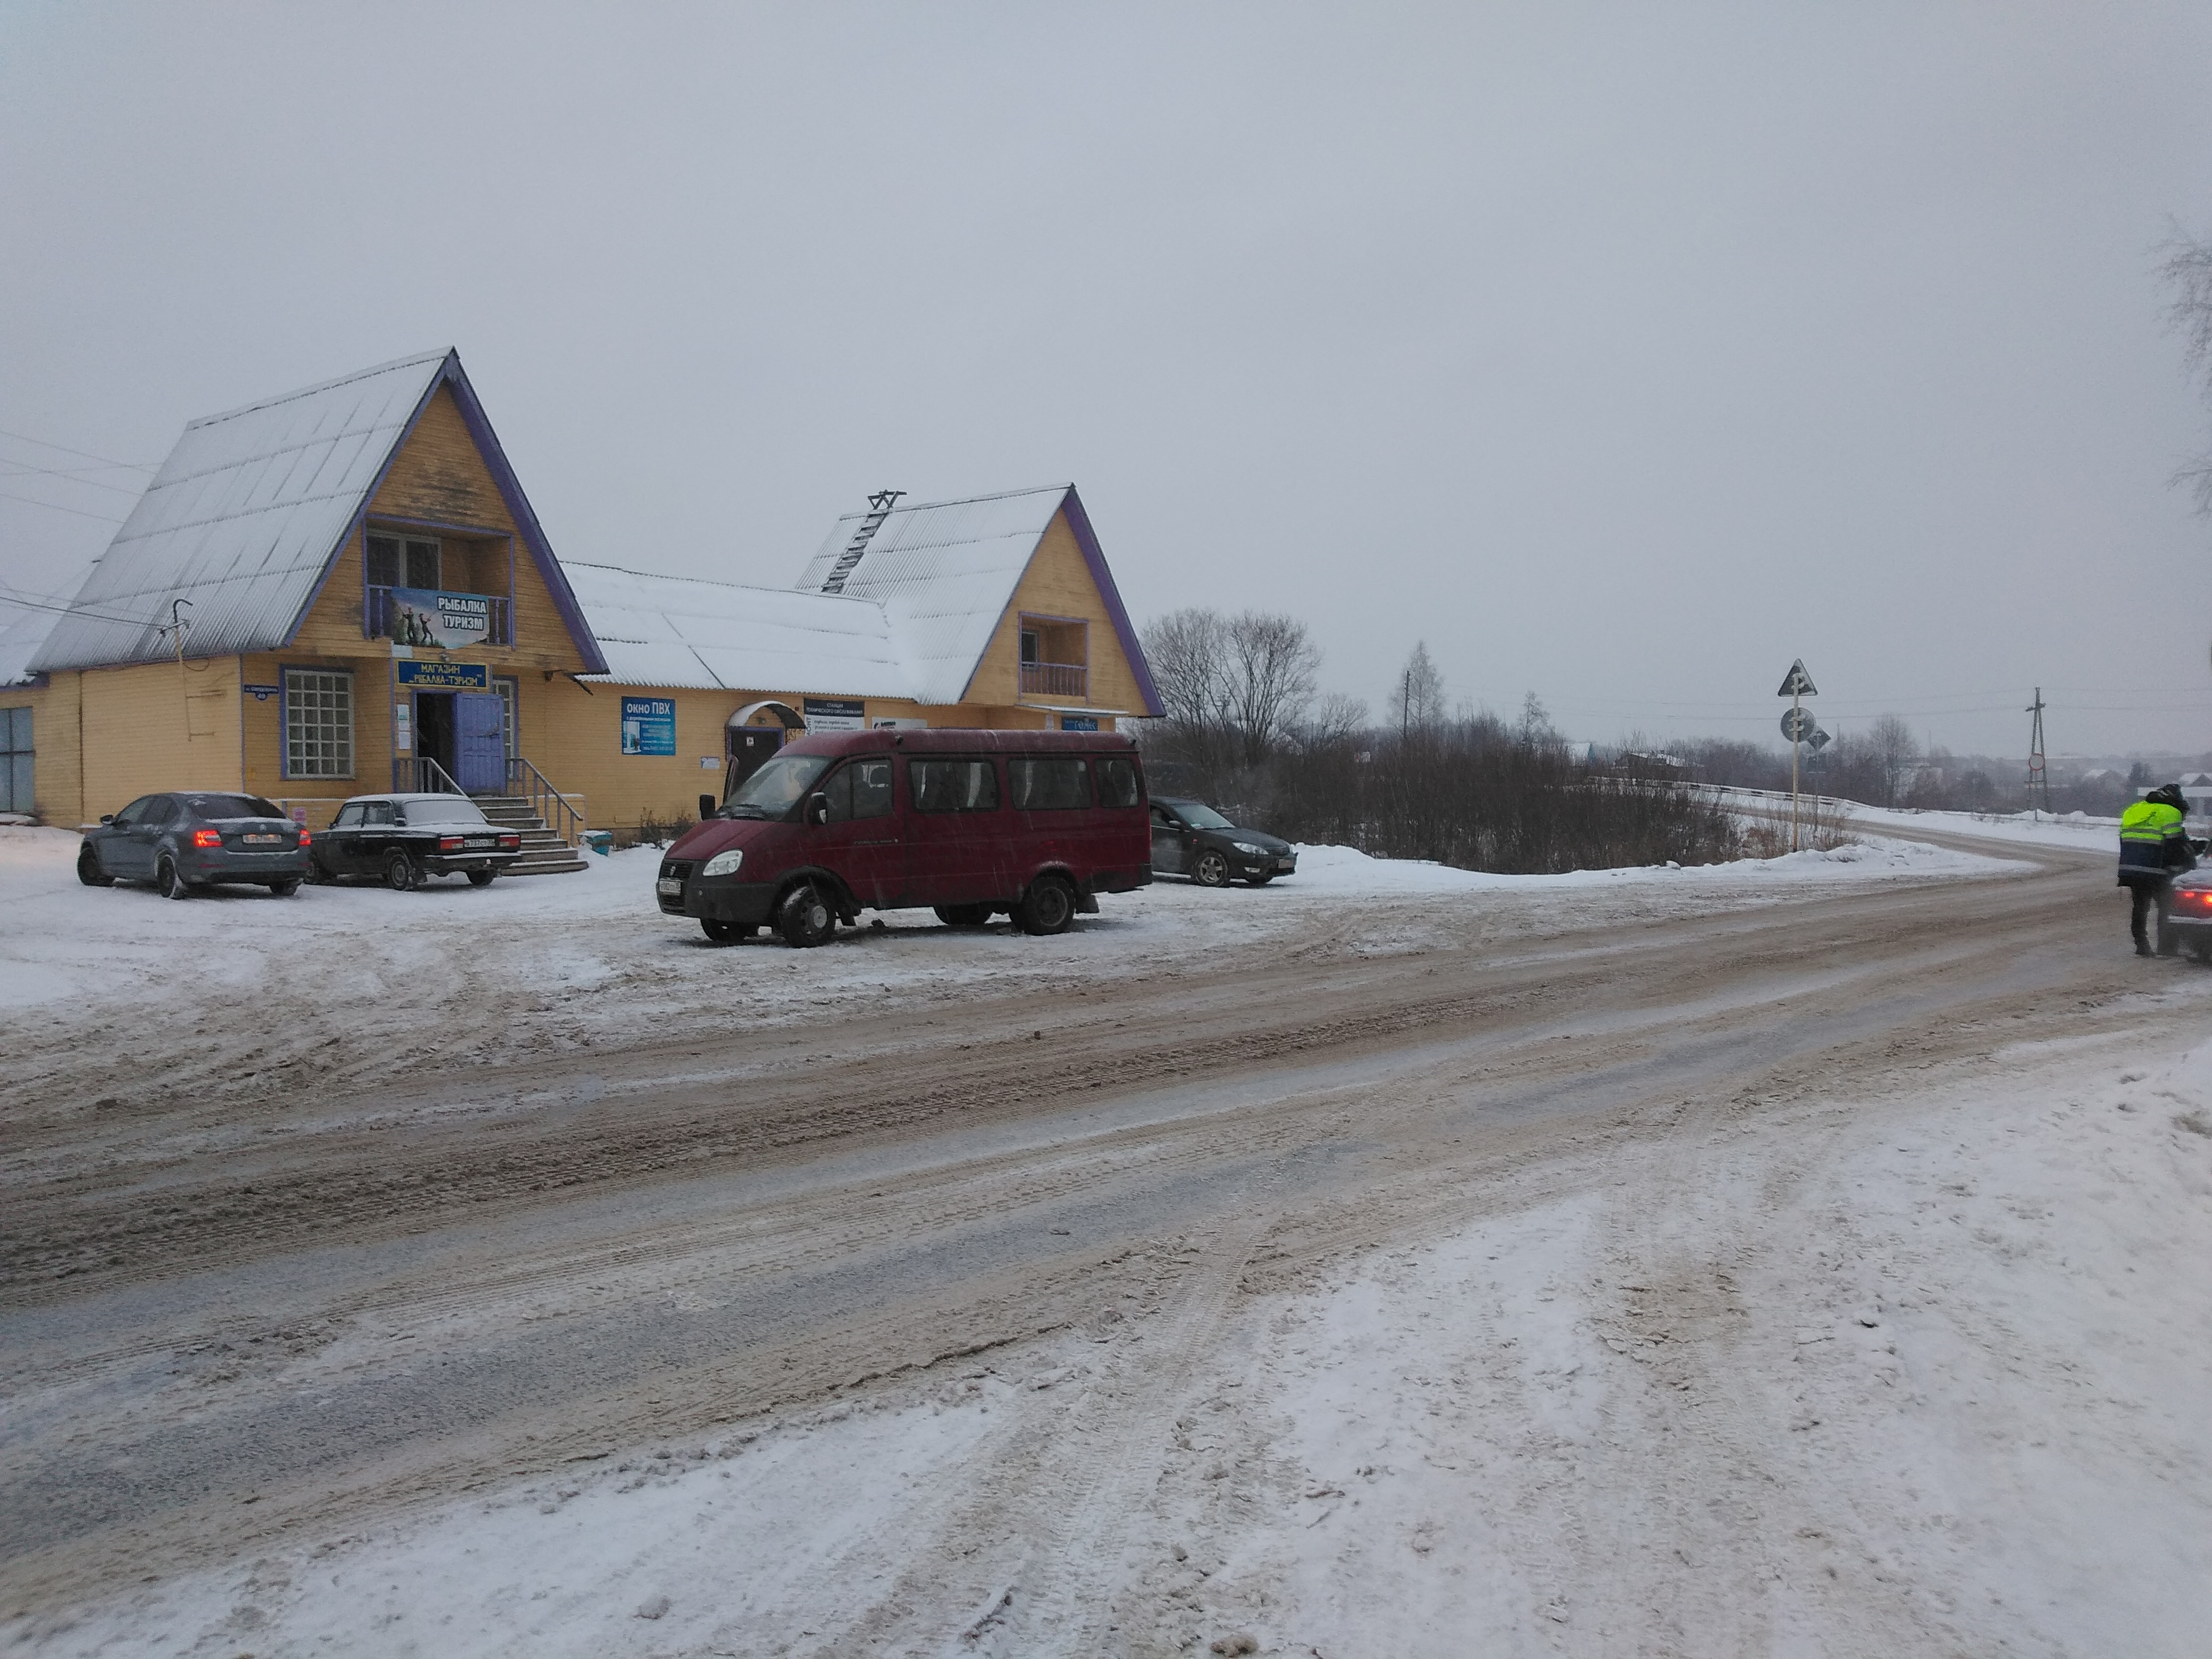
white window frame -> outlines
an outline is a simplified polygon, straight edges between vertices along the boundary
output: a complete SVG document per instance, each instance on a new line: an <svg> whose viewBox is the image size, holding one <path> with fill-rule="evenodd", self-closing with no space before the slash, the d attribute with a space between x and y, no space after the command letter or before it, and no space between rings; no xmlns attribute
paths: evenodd
<svg viewBox="0 0 2212 1659"><path fill-rule="evenodd" d="M356 716L355 676L351 670L288 666L283 670L282 775L287 779L352 779L356 775Z"/></svg>
<svg viewBox="0 0 2212 1659"><path fill-rule="evenodd" d="M368 543L372 539L383 539L396 542L399 548L399 574L403 580L386 585L368 580L367 586L419 588L420 585L404 580L410 544L428 546L432 552L437 580L428 585L428 591L443 591L443 560L441 538L436 536L398 530L381 529L371 525L364 533L364 577L368 578L370 555Z"/></svg>

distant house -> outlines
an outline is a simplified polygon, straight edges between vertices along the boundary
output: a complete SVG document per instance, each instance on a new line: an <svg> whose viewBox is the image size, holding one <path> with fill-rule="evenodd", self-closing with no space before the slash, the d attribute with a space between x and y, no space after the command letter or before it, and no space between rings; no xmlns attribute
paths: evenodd
<svg viewBox="0 0 2212 1659"><path fill-rule="evenodd" d="M2212 817L2212 773L2200 772L2186 773L2178 781L2191 814Z"/></svg>

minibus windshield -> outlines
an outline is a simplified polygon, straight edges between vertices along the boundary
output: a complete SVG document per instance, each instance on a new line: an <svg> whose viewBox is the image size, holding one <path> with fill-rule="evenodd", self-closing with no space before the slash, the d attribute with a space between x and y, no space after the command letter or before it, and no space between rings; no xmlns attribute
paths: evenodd
<svg viewBox="0 0 2212 1659"><path fill-rule="evenodd" d="M735 791L723 806L719 816L733 818L781 818L793 808L831 763L831 757L779 755L769 760Z"/></svg>

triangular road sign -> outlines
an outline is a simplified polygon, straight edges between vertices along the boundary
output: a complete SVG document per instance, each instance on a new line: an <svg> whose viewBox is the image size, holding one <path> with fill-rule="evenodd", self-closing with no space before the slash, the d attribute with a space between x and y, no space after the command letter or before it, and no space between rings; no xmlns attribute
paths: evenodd
<svg viewBox="0 0 2212 1659"><path fill-rule="evenodd" d="M1800 658L1795 661L1777 695L1784 697L1819 695Z"/></svg>

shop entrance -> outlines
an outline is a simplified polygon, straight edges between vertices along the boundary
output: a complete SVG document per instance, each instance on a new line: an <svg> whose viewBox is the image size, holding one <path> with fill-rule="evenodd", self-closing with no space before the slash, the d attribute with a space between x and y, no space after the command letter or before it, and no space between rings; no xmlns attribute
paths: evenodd
<svg viewBox="0 0 2212 1659"><path fill-rule="evenodd" d="M454 696L449 692L417 691L415 695L416 752L419 757L434 762L449 775L453 775L456 760L455 747Z"/></svg>
<svg viewBox="0 0 2212 1659"><path fill-rule="evenodd" d="M473 795L501 793L506 786L506 701L497 693L416 691L415 697L416 754L422 758L434 761L463 792Z"/></svg>

